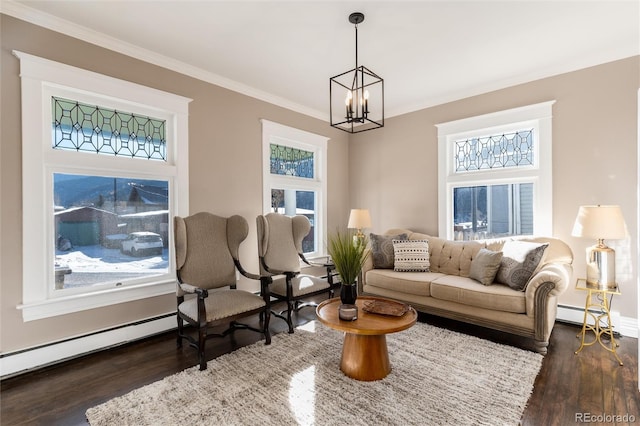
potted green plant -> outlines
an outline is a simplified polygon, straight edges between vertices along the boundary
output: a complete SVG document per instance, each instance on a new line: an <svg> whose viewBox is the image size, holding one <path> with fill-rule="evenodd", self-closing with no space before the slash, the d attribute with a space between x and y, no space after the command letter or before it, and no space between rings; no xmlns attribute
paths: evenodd
<svg viewBox="0 0 640 426"><path fill-rule="evenodd" d="M354 238L354 234L348 231L344 232L338 231L329 237L328 252L341 279L341 290L340 295L342 303L346 305L354 305L357 297L357 279L369 254L366 237Z"/></svg>

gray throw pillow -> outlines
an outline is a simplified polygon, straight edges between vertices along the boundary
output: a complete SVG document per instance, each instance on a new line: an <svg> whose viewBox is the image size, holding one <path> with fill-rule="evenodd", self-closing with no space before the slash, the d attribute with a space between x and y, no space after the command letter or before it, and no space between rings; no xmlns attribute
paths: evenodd
<svg viewBox="0 0 640 426"><path fill-rule="evenodd" d="M477 254L472 259L469 273L469 277L477 281L486 286L493 284L496 275L500 267L503 256L503 252L497 252L482 248L481 248Z"/></svg>
<svg viewBox="0 0 640 426"><path fill-rule="evenodd" d="M503 257L501 261L501 265L496 276L496 282L503 283L516 290L524 291L529 280L534 272L537 268L544 254L545 249L548 247L548 243L542 244L530 242L518 241L507 241L503 247Z"/></svg>
<svg viewBox="0 0 640 426"><path fill-rule="evenodd" d="M370 235L371 249L371 255L374 268L379 269L394 269L394 257L393 240L407 240L407 234L389 235L379 235L371 233Z"/></svg>

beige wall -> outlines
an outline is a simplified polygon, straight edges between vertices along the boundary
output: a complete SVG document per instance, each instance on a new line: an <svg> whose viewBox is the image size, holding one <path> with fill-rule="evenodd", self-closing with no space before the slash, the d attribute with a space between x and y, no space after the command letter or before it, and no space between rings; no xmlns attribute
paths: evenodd
<svg viewBox="0 0 640 426"><path fill-rule="evenodd" d="M22 220L20 84L18 59L10 53L14 49L60 62L191 98L189 124L190 212L206 210L222 215L241 214L250 222L250 234L241 251L241 257L249 270L257 271L257 246L255 232L255 217L262 213L261 118L331 137L328 146L328 230L346 224L350 207L346 188L348 155L348 134L333 129L325 122L252 98L64 36L10 17L1 15L2 69L1 81L0 210L0 350L5 353L159 315L175 310L175 296L170 295L25 323L16 307L22 300Z"/></svg>
<svg viewBox="0 0 640 426"><path fill-rule="evenodd" d="M436 124L555 99L553 112L553 234L568 243L574 251L574 278L585 276L585 248L596 242L570 236L579 205L588 204L620 204L631 236L625 241L607 241L617 252L617 277L624 295L613 300L613 309L630 318L637 318L637 206L637 126L638 112L637 95L640 84L640 57L634 57L509 88L426 109L387 120L383 129L355 135L349 143L349 179L352 202L360 207L370 209L374 231L381 232L392 227L405 227L434 235L438 235L438 153ZM572 281L569 290L560 297L560 303L584 307L584 293L574 290Z"/></svg>
<svg viewBox="0 0 640 426"><path fill-rule="evenodd" d="M588 203L621 204L631 238L614 244L620 261L618 273L625 296L614 300L614 308L624 316L636 318L637 235L636 220L636 137L638 74L640 58L633 58L522 85L388 119L385 128L356 135L349 140L346 133L330 129L327 123L155 66L1 15L1 25L0 206L0 351L5 353L158 315L174 310L175 299L172 295L25 323L16 307L22 301L22 219L20 85L17 59L10 53L13 49L192 98L190 106L190 211L209 210L223 215L240 214L249 219L250 235L240 254L252 271L257 266L255 242L255 216L261 213L261 132L259 119L264 118L329 137L328 230L345 225L350 207L370 208L375 232L392 227L406 227L436 235L438 230L437 197L437 133L434 124L524 105L555 99L553 110L554 234L568 242L574 250L576 276L582 276L585 268L583 251L591 242L571 237L570 233L579 205ZM561 297L561 303L582 306L584 295L571 289Z"/></svg>

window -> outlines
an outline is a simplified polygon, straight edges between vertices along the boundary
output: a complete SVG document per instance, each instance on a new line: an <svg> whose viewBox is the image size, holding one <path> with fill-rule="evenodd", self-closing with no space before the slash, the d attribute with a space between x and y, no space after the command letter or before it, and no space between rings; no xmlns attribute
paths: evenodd
<svg viewBox="0 0 640 426"><path fill-rule="evenodd" d="M491 238L517 235L552 234L552 211L551 116L553 101L543 103L437 125L439 145L439 233L442 238L463 240Z"/></svg>
<svg viewBox="0 0 640 426"><path fill-rule="evenodd" d="M263 209L265 213L274 212L291 216L299 214L309 218L312 227L311 231L303 242L303 252L309 257L319 256L324 253L323 243L326 239L326 159L328 138L265 120L262 120L263 136Z"/></svg>
<svg viewBox="0 0 640 426"><path fill-rule="evenodd" d="M14 52L20 60L22 85L23 161L23 304L19 306L26 321L175 292L175 268L172 251L171 216L188 214L188 99L18 52Z"/></svg>

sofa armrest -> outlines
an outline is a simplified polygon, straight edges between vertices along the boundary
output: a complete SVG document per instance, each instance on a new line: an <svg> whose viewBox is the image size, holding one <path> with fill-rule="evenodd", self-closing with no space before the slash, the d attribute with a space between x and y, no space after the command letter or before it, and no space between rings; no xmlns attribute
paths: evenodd
<svg viewBox="0 0 640 426"><path fill-rule="evenodd" d="M541 286L545 283L551 283L553 288L548 291L547 298L556 297L564 292L568 287L572 272L572 265L565 263L556 262L547 264L535 273L528 283L525 291L527 315L533 316L535 313L536 293Z"/></svg>
<svg viewBox="0 0 640 426"><path fill-rule="evenodd" d="M373 269L373 261L369 248L369 252L366 258L363 266L361 272L360 276L358 280L358 292L360 295L363 291L363 288L366 282L366 272L372 269Z"/></svg>

